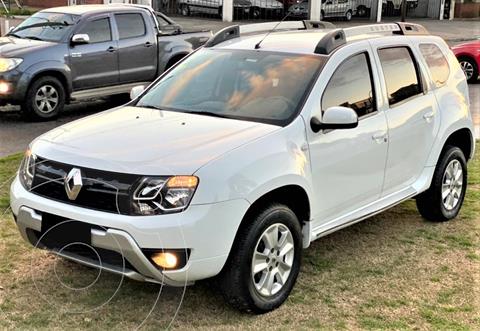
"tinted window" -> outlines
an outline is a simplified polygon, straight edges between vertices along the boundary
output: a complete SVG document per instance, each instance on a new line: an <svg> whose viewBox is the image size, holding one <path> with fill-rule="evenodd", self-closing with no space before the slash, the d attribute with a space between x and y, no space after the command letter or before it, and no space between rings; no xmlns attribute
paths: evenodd
<svg viewBox="0 0 480 331"><path fill-rule="evenodd" d="M450 74L450 71L447 59L445 57L439 47L433 44L423 44L419 46L422 54L430 70L433 79L437 87L443 85L447 80Z"/></svg>
<svg viewBox="0 0 480 331"><path fill-rule="evenodd" d="M341 64L333 75L326 88L322 98L322 109L324 112L327 108L335 106L343 106L351 108L355 110L359 117L364 116L375 111L375 104L369 64L369 60L367 54L363 53L352 57Z"/></svg>
<svg viewBox="0 0 480 331"><path fill-rule="evenodd" d="M378 51L385 79L388 95L389 102L391 106L395 104L418 94L421 93L421 86L418 77L416 67L411 54L407 47L398 47L394 48L382 49Z"/></svg>
<svg viewBox="0 0 480 331"><path fill-rule="evenodd" d="M320 68L325 62L325 57L309 55L279 53L264 51L215 50L205 48L197 52L183 61L166 75L136 104L141 107L153 107L171 111L208 113L208 115L285 125L296 116Z"/></svg>
<svg viewBox="0 0 480 331"><path fill-rule="evenodd" d="M82 28L79 34L88 34L90 38L90 43L95 43L111 41L112 39L111 27L109 18L104 18L88 22L84 28Z"/></svg>
<svg viewBox="0 0 480 331"><path fill-rule="evenodd" d="M120 39L125 39L142 36L146 34L146 28L145 23L141 14L119 14L115 15L119 33Z"/></svg>

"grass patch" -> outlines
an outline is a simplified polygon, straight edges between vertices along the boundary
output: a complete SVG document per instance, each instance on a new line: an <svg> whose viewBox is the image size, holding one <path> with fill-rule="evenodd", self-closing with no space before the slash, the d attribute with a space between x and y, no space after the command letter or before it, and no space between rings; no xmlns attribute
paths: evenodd
<svg viewBox="0 0 480 331"><path fill-rule="evenodd" d="M33 249L21 240L12 218L8 212L0 216L0 330L27 329L132 329L142 325L145 330L163 329L169 326L180 329L228 329L235 328L288 330L293 329L344 330L358 329L369 330L476 330L480 324L480 282L480 160L478 152L475 160L469 163L469 188L461 214L456 220L439 224L423 221L416 210L414 201L408 201L388 211L314 242L304 253L304 261L298 281L287 302L275 312L259 316L242 315L226 306L213 281L200 282L183 293L183 289L163 288L159 297L160 286L127 280L103 272L96 285L85 291L71 291L61 285L56 277L69 286L83 286L97 276L97 271L58 259L42 251ZM9 180L15 173L22 155L15 155L0 160L0 193L0 207L3 211L8 205Z"/></svg>

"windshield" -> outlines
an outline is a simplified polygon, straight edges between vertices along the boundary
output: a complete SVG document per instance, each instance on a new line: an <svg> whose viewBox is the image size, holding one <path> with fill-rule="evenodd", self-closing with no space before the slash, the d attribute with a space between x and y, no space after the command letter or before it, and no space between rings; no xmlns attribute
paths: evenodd
<svg viewBox="0 0 480 331"><path fill-rule="evenodd" d="M70 32L74 24L79 20L80 16L60 13L39 12L25 20L17 27L8 34L8 35L20 38L58 42L62 40L68 32Z"/></svg>
<svg viewBox="0 0 480 331"><path fill-rule="evenodd" d="M166 75L138 101L137 106L203 114L207 115L263 122L278 125L286 125L297 115L305 97L309 93L310 87L318 71L325 61L324 57L313 55L305 55L260 51L217 50L201 49L181 63Z"/></svg>

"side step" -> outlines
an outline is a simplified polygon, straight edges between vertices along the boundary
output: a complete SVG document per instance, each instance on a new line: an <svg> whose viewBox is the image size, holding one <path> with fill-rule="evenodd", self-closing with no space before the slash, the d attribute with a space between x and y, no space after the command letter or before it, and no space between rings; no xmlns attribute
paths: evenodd
<svg viewBox="0 0 480 331"><path fill-rule="evenodd" d="M143 85L147 86L151 84L151 82L136 82L127 84L111 86L99 88L84 90L72 92L70 100L74 101L80 99L87 99L106 96L119 94L130 93L131 89L136 86Z"/></svg>

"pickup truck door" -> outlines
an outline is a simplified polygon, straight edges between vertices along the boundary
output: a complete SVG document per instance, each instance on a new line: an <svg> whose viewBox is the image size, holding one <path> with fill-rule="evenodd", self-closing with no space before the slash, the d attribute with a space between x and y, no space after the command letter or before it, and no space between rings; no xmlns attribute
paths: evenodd
<svg viewBox="0 0 480 331"><path fill-rule="evenodd" d="M127 13L118 13L114 15L119 38L119 70L120 74L119 79L121 84L133 82L147 82L152 81L156 78L158 65L158 53L157 44L158 32L156 27L153 23L153 17L148 17L144 12L129 12Z"/></svg>
<svg viewBox="0 0 480 331"><path fill-rule="evenodd" d="M118 56L117 50L118 46L113 35L111 17L107 14L97 16L89 19L82 23L74 34L87 34L91 40L88 44L78 45L72 45L69 50L70 61L70 65L72 73L72 82L74 90L81 90L113 85L117 84L119 79Z"/></svg>
<svg viewBox="0 0 480 331"><path fill-rule="evenodd" d="M440 117L438 113L438 108L434 92L428 88L426 80L422 77L427 77L425 70L417 60L416 51L409 43L399 44L398 40L387 44L378 40L372 40L371 42L383 84L383 94L385 98L387 120L389 128L389 148L386 166L384 189L382 195L385 196L405 190L410 190L412 185L419 179L424 169L440 126Z"/></svg>
<svg viewBox="0 0 480 331"><path fill-rule="evenodd" d="M319 105L313 107L321 107L322 112L332 106L345 106L354 109L359 117L358 127L351 129L323 130L315 134L308 125L307 132L311 160L312 180L316 207L313 216L313 228L337 226L345 216L357 211L380 198L383 184L388 147L387 135L388 131L385 113L379 109L377 93L379 86L376 69L372 65L372 55L367 41L339 49L332 56L322 71L315 88ZM311 117L307 117L305 123L310 123Z"/></svg>

